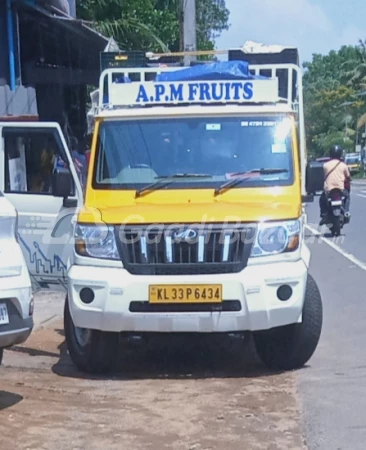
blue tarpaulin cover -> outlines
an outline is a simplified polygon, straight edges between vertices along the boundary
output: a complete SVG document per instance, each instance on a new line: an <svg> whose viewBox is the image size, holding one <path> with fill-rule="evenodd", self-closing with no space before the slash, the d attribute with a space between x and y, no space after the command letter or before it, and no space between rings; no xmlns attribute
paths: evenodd
<svg viewBox="0 0 366 450"><path fill-rule="evenodd" d="M205 64L185 68L180 70L163 72L159 74L155 77L155 82L195 81L224 80L244 80L267 79L267 77L256 75L252 75L249 71L249 63L242 61L225 61L221 62ZM127 77L123 76L116 80L115 83L131 83L131 80Z"/></svg>
<svg viewBox="0 0 366 450"><path fill-rule="evenodd" d="M252 75L249 71L249 63L242 61L221 61L223 62L212 63L199 65L182 69L183 70L170 71L159 74L154 78L156 82L192 81L207 80L243 80L266 79L267 77Z"/></svg>

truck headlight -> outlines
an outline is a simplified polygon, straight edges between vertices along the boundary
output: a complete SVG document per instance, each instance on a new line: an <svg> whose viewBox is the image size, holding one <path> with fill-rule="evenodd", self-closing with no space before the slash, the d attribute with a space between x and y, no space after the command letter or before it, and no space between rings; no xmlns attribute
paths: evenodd
<svg viewBox="0 0 366 450"><path fill-rule="evenodd" d="M255 241L252 248L251 257L268 256L288 252L293 252L299 248L301 232L301 225L300 220L293 220L295 221L276 222L260 223L258 229Z"/></svg>
<svg viewBox="0 0 366 450"><path fill-rule="evenodd" d="M75 228L75 249L77 254L82 256L96 258L112 260L119 260L120 258L115 239L113 228L105 225L85 225L77 224Z"/></svg>

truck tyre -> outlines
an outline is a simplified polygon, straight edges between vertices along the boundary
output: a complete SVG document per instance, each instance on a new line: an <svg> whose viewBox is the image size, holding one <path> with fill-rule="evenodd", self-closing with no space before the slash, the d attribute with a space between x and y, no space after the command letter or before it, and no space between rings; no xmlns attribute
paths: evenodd
<svg viewBox="0 0 366 450"><path fill-rule="evenodd" d="M258 356L267 367L271 370L290 370L297 369L305 365L312 356L318 344L321 334L323 315L321 295L317 286L313 278L308 274L302 316L302 322L272 329L256 332L254 334L254 341Z"/></svg>
<svg viewBox="0 0 366 450"><path fill-rule="evenodd" d="M71 358L73 362L80 371L88 373L98 374L105 373L111 370L118 356L119 344L119 337L118 333L112 333L95 330L77 328L73 323L69 308L68 298L66 297L64 312L64 327L66 344Z"/></svg>
<svg viewBox="0 0 366 450"><path fill-rule="evenodd" d="M3 354L3 349L0 349L0 366L2 364Z"/></svg>

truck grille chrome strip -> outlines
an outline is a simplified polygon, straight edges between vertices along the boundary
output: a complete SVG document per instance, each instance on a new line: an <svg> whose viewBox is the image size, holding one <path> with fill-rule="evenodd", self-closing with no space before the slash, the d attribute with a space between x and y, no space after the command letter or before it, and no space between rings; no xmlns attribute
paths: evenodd
<svg viewBox="0 0 366 450"><path fill-rule="evenodd" d="M224 225L214 224L210 226L191 227L187 225L173 227L164 225L155 227L147 226L124 226L120 230L116 225L116 233L119 250L124 267L132 274L174 275L195 274L234 273L242 270L247 264L253 243L257 225Z"/></svg>

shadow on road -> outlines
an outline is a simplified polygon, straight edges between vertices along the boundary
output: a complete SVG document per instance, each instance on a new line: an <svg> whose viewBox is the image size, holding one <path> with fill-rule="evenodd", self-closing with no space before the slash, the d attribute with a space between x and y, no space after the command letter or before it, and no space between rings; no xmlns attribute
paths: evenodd
<svg viewBox="0 0 366 450"><path fill-rule="evenodd" d="M23 400L23 398L21 395L6 391L4 391L0 390L0 411L4 410L13 406L17 404Z"/></svg>
<svg viewBox="0 0 366 450"><path fill-rule="evenodd" d="M13 346L15 347L11 347L11 351L16 353L20 353L27 354L30 356L38 356L53 357L57 357L60 355L59 354L39 349L27 347L23 346L24 347Z"/></svg>
<svg viewBox="0 0 366 450"><path fill-rule="evenodd" d="M120 353L116 357L114 370L106 376L95 376L82 373L77 370L67 353L65 341L59 346L60 354L60 359L52 368L53 372L59 376L65 377L89 379L115 379L126 380L149 379L190 379L223 378L262 377L278 374L274 372L269 372L259 360L256 354L253 343L251 338L224 336L187 337L167 335L163 337L152 337L149 341L136 344L122 344Z"/></svg>

